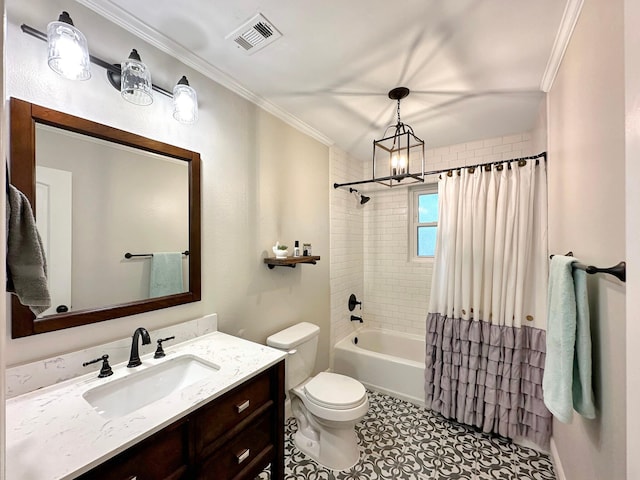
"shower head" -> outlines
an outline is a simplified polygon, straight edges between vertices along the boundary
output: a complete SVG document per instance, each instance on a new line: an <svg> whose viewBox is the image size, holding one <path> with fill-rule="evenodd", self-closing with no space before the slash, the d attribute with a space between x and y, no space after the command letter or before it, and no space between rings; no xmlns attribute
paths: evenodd
<svg viewBox="0 0 640 480"><path fill-rule="evenodd" d="M362 195L363 194L359 193L357 189L351 188L348 190L352 193L355 193L356 196L360 197L360 204L363 205L367 203L370 199L370 197Z"/></svg>

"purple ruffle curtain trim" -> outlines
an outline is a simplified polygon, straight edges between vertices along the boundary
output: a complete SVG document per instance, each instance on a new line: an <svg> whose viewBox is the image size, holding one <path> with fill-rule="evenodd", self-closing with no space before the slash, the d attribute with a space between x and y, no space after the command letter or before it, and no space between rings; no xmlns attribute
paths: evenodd
<svg viewBox="0 0 640 480"><path fill-rule="evenodd" d="M448 418L510 438L526 438L543 447L549 446L552 416L543 403L542 380L544 368L546 347L546 334L544 330L524 326L520 328L494 325L481 320L452 319L437 313L429 313L427 320L425 386L425 400L428 407Z"/></svg>

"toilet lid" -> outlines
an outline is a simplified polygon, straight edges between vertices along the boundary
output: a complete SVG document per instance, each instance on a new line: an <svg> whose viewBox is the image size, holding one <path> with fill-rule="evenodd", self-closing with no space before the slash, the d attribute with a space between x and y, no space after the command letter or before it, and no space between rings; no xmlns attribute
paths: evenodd
<svg viewBox="0 0 640 480"><path fill-rule="evenodd" d="M323 407L337 409L347 409L355 407L361 404L364 400L366 396L366 391L363 385L355 379L339 374L326 372L322 372L317 375L304 386L305 393L311 401Z"/></svg>

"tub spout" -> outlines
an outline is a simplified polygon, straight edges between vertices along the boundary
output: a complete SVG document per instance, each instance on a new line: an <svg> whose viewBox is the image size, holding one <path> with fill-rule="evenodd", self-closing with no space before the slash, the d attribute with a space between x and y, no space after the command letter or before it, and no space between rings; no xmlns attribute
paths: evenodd
<svg viewBox="0 0 640 480"><path fill-rule="evenodd" d="M356 321L362 323L363 323L363 321L362 317L354 315L351 315L351 321Z"/></svg>

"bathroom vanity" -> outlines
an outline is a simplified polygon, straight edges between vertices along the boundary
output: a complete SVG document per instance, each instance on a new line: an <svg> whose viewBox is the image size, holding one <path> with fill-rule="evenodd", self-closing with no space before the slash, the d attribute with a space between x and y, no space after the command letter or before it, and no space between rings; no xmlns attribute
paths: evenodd
<svg viewBox="0 0 640 480"><path fill-rule="evenodd" d="M166 349L167 357L155 360L150 354L143 356L141 366L129 370L124 363L113 366L114 375L99 379L96 372L13 398L7 401L7 478L60 479L213 479L253 479L270 463L272 479L284 479L284 355L277 350L218 332L214 332ZM141 407L135 407L135 399L120 405L109 399L119 393L114 386L135 385L153 373L185 358L215 367L209 374ZM95 403L95 396L108 403Z"/></svg>

